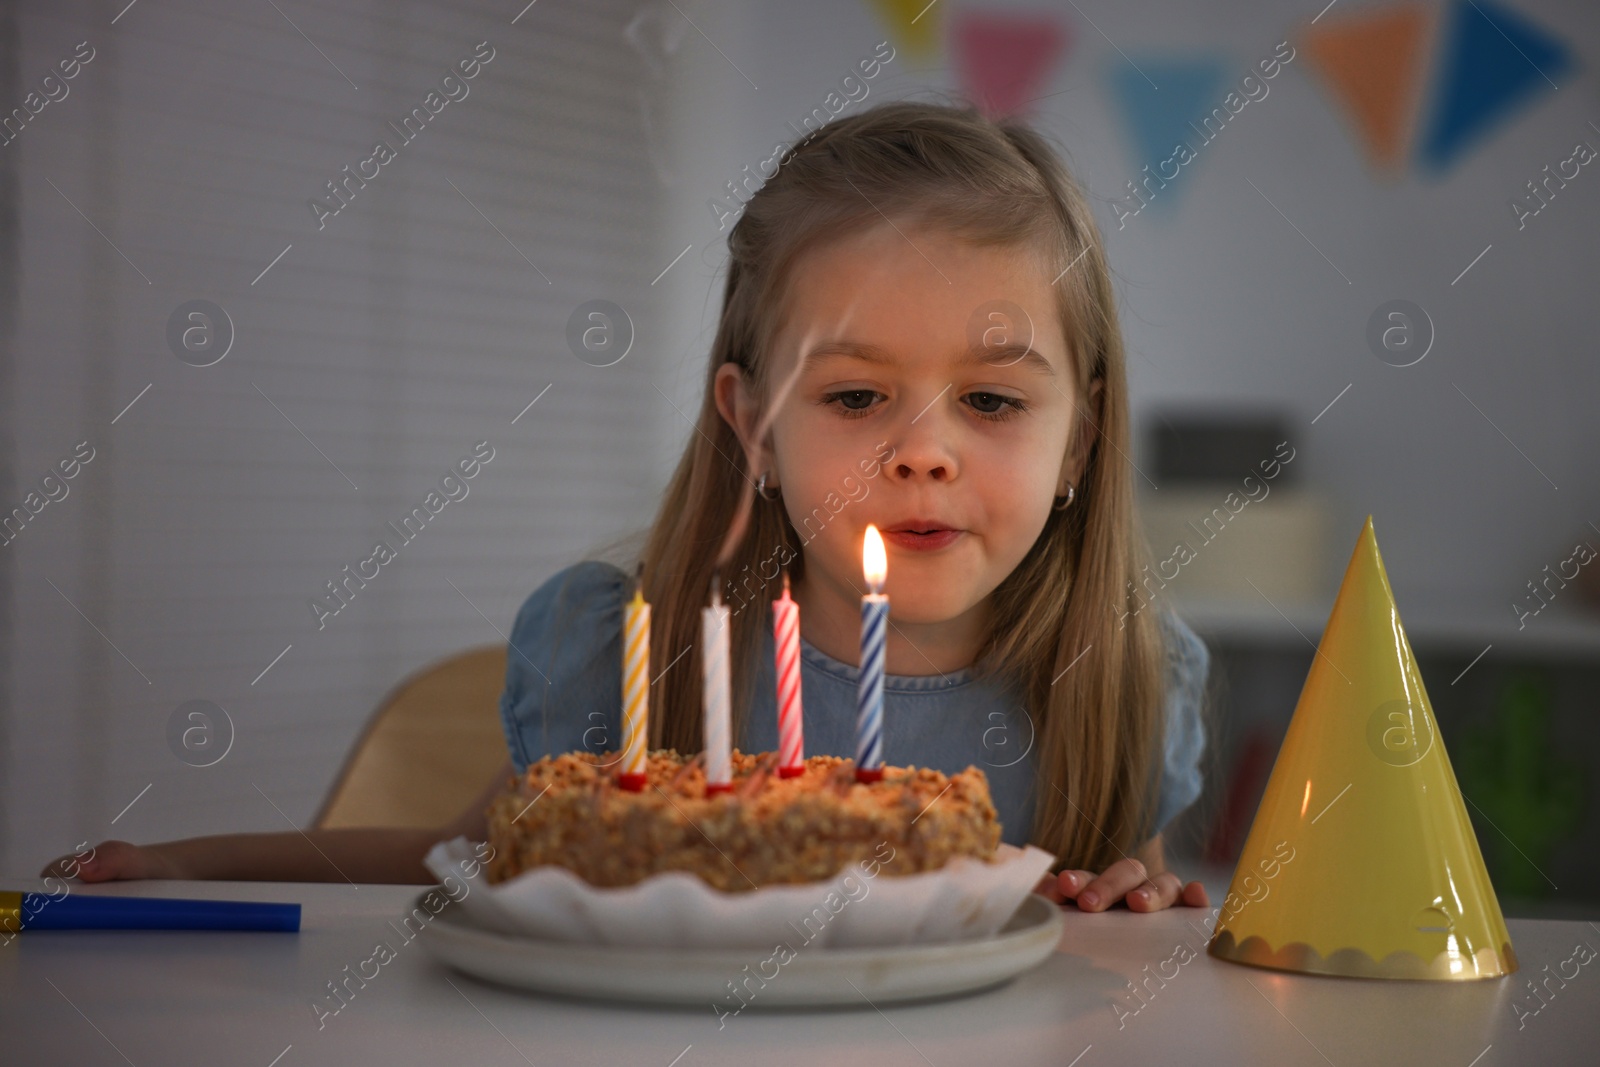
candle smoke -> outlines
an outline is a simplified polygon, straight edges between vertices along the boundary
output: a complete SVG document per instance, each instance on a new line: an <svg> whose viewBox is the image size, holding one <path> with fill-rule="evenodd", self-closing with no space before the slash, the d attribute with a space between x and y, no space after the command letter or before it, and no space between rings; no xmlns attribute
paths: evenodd
<svg viewBox="0 0 1600 1067"><path fill-rule="evenodd" d="M747 451L743 486L738 507L716 558L715 566L719 570L729 569L735 551L749 527L753 509L755 486L752 457ZM820 330L814 327L802 338L793 368L775 392L771 402L761 416L751 437L752 447L758 447L767 437L779 413L798 380L807 362L807 352ZM836 336L842 336L854 314L855 306L854 301L846 310L839 323Z"/></svg>

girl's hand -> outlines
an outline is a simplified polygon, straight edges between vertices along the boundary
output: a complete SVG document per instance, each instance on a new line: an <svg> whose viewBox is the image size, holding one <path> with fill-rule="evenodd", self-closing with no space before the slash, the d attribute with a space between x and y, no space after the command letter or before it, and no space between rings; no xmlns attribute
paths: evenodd
<svg viewBox="0 0 1600 1067"><path fill-rule="evenodd" d="M88 853L74 853L60 857L45 866L39 877L77 878L84 882L144 879L183 879L188 877L174 860L154 846L140 846L118 840L108 840L97 845Z"/></svg>
<svg viewBox="0 0 1600 1067"><path fill-rule="evenodd" d="M1081 911L1100 912L1121 900L1133 911L1152 912L1165 909L1175 904L1197 907L1208 906L1208 897L1203 885L1196 880L1183 884L1176 874L1164 871L1148 877L1144 863L1131 857L1115 862L1097 877L1091 871L1065 870L1056 875L1047 875L1035 889L1057 904L1074 899Z"/></svg>

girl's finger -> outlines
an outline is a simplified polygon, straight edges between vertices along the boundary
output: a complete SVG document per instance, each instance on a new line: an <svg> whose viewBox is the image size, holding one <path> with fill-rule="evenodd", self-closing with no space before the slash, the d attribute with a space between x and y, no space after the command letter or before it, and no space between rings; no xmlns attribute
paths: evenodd
<svg viewBox="0 0 1600 1067"><path fill-rule="evenodd" d="M150 877L143 870L142 851L138 846L119 840L103 841L87 854L75 853L60 857L45 868L41 876L54 875L65 878L75 878L82 882L89 883L128 878Z"/></svg>
<svg viewBox="0 0 1600 1067"><path fill-rule="evenodd" d="M1170 907L1178 898L1182 892L1182 884L1178 877L1170 872L1163 872L1154 876L1148 884L1140 886L1128 892L1125 899L1130 910L1145 912L1159 911Z"/></svg>
<svg viewBox="0 0 1600 1067"><path fill-rule="evenodd" d="M1075 899L1082 890L1093 882L1096 876L1093 872L1082 870L1062 870L1057 878L1059 892L1064 899Z"/></svg>
<svg viewBox="0 0 1600 1067"><path fill-rule="evenodd" d="M1064 899L1060 889L1057 876L1050 874L1046 874L1035 888L1034 892L1043 895L1056 904L1062 903Z"/></svg>
<svg viewBox="0 0 1600 1067"><path fill-rule="evenodd" d="M89 883L115 880L139 876L129 872L136 862L132 850L135 846L117 847L123 843L107 843L109 847L104 846L92 857L79 864L77 876L80 881Z"/></svg>
<svg viewBox="0 0 1600 1067"><path fill-rule="evenodd" d="M1182 905L1194 907L1204 907L1209 906L1208 895L1203 884L1198 881L1191 881L1183 886L1180 898Z"/></svg>
<svg viewBox="0 0 1600 1067"><path fill-rule="evenodd" d="M1076 895L1080 909L1088 911L1101 911L1122 898L1131 890L1141 885L1150 885L1144 865L1137 859L1129 857L1116 861Z"/></svg>

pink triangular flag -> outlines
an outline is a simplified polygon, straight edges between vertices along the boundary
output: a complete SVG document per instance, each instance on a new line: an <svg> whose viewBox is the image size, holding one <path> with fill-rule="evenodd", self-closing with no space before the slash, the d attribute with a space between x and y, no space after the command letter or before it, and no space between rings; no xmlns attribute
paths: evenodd
<svg viewBox="0 0 1600 1067"><path fill-rule="evenodd" d="M953 28L956 66L962 85L976 107L993 120L1021 113L1041 95L1040 90L1067 49L1071 36L1061 20L1047 15L967 12L955 17Z"/></svg>

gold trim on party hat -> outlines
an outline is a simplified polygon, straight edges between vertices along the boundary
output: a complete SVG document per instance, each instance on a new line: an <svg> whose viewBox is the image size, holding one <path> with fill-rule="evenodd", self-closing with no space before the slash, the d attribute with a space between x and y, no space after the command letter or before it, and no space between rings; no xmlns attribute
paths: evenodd
<svg viewBox="0 0 1600 1067"><path fill-rule="evenodd" d="M1219 958L1273 969L1364 977L1459 980L1505 976L1518 968L1515 954L1384 570L1369 515L1350 562L1217 921L1208 952Z"/></svg>

